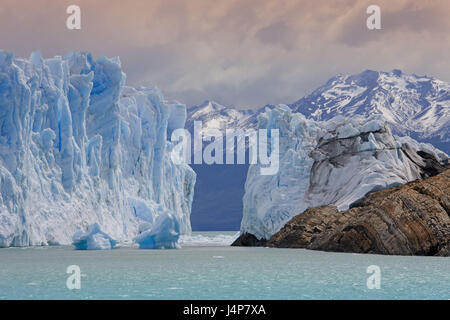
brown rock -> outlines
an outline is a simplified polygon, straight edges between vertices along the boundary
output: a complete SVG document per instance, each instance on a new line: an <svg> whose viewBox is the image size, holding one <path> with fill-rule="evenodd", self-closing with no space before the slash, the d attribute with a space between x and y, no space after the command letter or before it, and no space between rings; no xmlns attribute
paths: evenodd
<svg viewBox="0 0 450 320"><path fill-rule="evenodd" d="M230 245L233 246L246 246L257 247L264 246L267 241L266 239L257 239L257 237L252 234L248 233L243 233Z"/></svg>
<svg viewBox="0 0 450 320"><path fill-rule="evenodd" d="M303 248L328 251L400 255L433 255L450 256L450 169L428 179L413 182L397 187L374 192L367 195L349 210L339 212L335 206L323 206L309 209L292 219L266 243L266 246L289 248Z"/></svg>

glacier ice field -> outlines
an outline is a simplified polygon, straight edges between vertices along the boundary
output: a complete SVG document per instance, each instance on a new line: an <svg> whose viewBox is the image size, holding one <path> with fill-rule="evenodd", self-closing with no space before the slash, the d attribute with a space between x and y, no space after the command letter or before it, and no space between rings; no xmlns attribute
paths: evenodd
<svg viewBox="0 0 450 320"><path fill-rule="evenodd" d="M6 51L0 51L0 247L38 245L72 244L72 235L94 226L108 237L97 233L85 238L96 249L108 244L108 239L125 242L146 234L150 237L156 233L168 235L167 239L150 239L146 246L176 246L179 236L191 233L190 219L195 173L188 165L174 165L169 154L172 144L167 138L174 129L185 127L186 107L180 103L166 101L156 87L134 88L125 86L126 76L122 71L119 59L101 57L94 60L91 54L84 52L72 52L65 56L43 59L39 52L34 52L29 59L18 58Z"/></svg>

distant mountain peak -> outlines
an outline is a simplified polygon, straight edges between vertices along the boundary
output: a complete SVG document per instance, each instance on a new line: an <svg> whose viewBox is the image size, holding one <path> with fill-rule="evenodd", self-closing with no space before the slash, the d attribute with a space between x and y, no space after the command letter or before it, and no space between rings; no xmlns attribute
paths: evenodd
<svg viewBox="0 0 450 320"><path fill-rule="evenodd" d="M358 74L350 75L339 75L331 78L322 86L293 104L289 105L293 111L300 112L309 118L317 120L327 120L338 115L349 117L357 115L369 116L373 114L381 114L388 122L395 133L401 135L408 135L421 141L429 142L448 153L450 152L450 138L449 134L450 118L450 84L431 77L406 74L397 68L389 72L366 70Z"/></svg>
<svg viewBox="0 0 450 320"><path fill-rule="evenodd" d="M257 115L264 109L248 110L239 110L234 107L221 105L221 104L211 100L207 100L200 105L191 107L187 110L188 114L186 125L186 129L193 131L193 127L194 121L202 121L204 128L215 129L250 128L255 127L257 123Z"/></svg>
<svg viewBox="0 0 450 320"><path fill-rule="evenodd" d="M211 100L206 100L201 104L199 106L200 108L204 108L207 107L218 110L222 110L222 109L226 108L226 107L219 103L215 101Z"/></svg>
<svg viewBox="0 0 450 320"><path fill-rule="evenodd" d="M397 68L386 72L367 69L357 74L350 75L340 74L331 78L323 85L304 97L289 106L294 112L299 112L314 120L327 120L339 115L347 117L353 117L357 115L368 117L373 114L380 114L386 119L395 134L400 135L408 135L417 140L429 143L450 154L450 84L432 77L404 73ZM188 116L187 127L190 128L195 120L201 120L210 128L237 127L243 128L256 127L257 116L267 108L273 109L274 105L267 105L261 108L248 110L239 110L233 107L224 106L214 101L208 100L198 106L194 106L188 109Z"/></svg>

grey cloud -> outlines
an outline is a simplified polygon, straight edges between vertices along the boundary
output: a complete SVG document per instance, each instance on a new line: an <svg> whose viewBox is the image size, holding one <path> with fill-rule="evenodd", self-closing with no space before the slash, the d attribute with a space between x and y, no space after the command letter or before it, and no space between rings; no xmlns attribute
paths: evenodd
<svg viewBox="0 0 450 320"><path fill-rule="evenodd" d="M39 50L47 57L66 54L69 50L88 50L96 56L120 56L129 85L157 85L169 99L176 99L189 105L200 103L208 99L229 105L258 107L270 103L291 103L338 73L355 73L365 69L388 70L401 67L405 72L431 75L450 82L450 67L448 57L450 42L450 1L395 0L376 0L382 9L382 31L369 31L366 27L366 8L372 1L341 0L337 1L290 0L231 0L216 2L208 0L130 0L126 2L115 0L77 0L82 9L83 22L81 31L68 31L65 27L65 7L73 2L69 0L2 0L0 11L0 46L20 56L28 56L33 50Z"/></svg>
<svg viewBox="0 0 450 320"><path fill-rule="evenodd" d="M381 20L382 30L369 30L366 26L366 20L368 16L365 11L367 7L366 3L362 2L351 9L346 18L337 25L336 40L350 46L364 46L365 44L377 41L386 41L391 45L396 45L391 40L396 38L401 39L403 35L414 33L418 36L422 33L448 33L450 26L448 16L450 8L450 3L436 2L418 2L406 1L399 3L395 3L387 1L380 2L381 14Z"/></svg>
<svg viewBox="0 0 450 320"><path fill-rule="evenodd" d="M296 46L296 33L292 28L288 27L286 23L281 21L260 29L256 34L256 37L265 44L278 45L287 50L293 50Z"/></svg>

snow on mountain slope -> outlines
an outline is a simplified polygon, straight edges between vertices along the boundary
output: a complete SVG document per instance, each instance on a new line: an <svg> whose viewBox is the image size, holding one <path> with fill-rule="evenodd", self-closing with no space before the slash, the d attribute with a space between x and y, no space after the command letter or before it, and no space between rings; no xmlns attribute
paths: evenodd
<svg viewBox="0 0 450 320"><path fill-rule="evenodd" d="M244 185L249 164L223 165L192 164L191 166L197 174L197 182L195 186L195 198L193 202L191 221L194 230L238 230L242 219L242 197L244 193ZM202 105L192 107L187 110L188 114L186 123L186 127L192 134L194 129L194 121L201 121L205 132L210 129L219 129L225 135L225 129L242 129L255 128L257 125L257 115L261 112L258 110L240 110L230 107L226 107L212 101L205 101Z"/></svg>
<svg viewBox="0 0 450 320"><path fill-rule="evenodd" d="M186 123L186 128L192 132L194 124L194 121L201 121L205 130L212 129L219 129L224 131L226 129L240 128L244 129L249 128L255 128L257 125L257 117L259 113L263 111L263 109L250 110L239 110L232 107L227 107L213 101L205 101L204 103L198 106L193 106L187 110L188 117Z"/></svg>
<svg viewBox="0 0 450 320"><path fill-rule="evenodd" d="M391 72L379 72L367 70L357 75L339 75L330 79L326 84L320 87L310 94L290 105L292 110L303 113L306 117L316 120L327 120L338 115L349 117L360 115L367 117L373 114L381 114L391 126L393 133L402 136L406 135L423 142L428 142L450 154L450 84L430 77L403 74L399 69Z"/></svg>
<svg viewBox="0 0 450 320"><path fill-rule="evenodd" d="M357 116L369 117L376 114L381 115L390 127L393 133L399 136L409 136L420 142L428 142L450 155L450 84L433 78L402 74L398 69L391 72L385 72L365 71L356 75L340 75L332 78L324 85L305 97L290 106L293 111L301 113L308 119L321 120L328 120L339 115L351 118ZM198 225L207 220L219 221L224 215L235 221L239 215L240 206L229 207L231 203L237 203L241 201L243 195L242 182L239 177L243 172L231 167L199 165L193 165L194 170L198 173L198 182L196 186L198 196L194 201L194 209L193 222ZM246 111L237 110L231 107L225 107L213 102L207 101L201 105L188 109L187 127L192 133L194 120L201 121L206 128L239 128L244 129L257 127L257 117L265 108ZM216 210L212 210L210 198L215 196L215 201L221 203ZM216 182L212 177L220 177L221 187L216 187ZM227 202L222 199L233 199ZM208 218L214 215L214 219Z"/></svg>
<svg viewBox="0 0 450 320"><path fill-rule="evenodd" d="M446 82L430 77L403 74L400 70L394 70L390 72L380 72L367 70L355 75L339 75L332 78L325 84L294 103L288 105L293 111L303 113L308 119L321 120L328 120L338 115L349 117L359 115L367 117L373 114L381 114L391 126L392 132L397 135L403 136L407 135L421 142L428 142L450 155L450 84ZM266 108L261 108L253 110L237 110L231 107L225 107L215 102L207 101L203 104L188 109L187 129L193 127L193 120L202 121L206 127L222 129L226 123L229 127L252 128L257 127L257 116Z"/></svg>
<svg viewBox="0 0 450 320"><path fill-rule="evenodd" d="M115 240L130 240L141 232L157 233L155 222L159 216L175 217L181 234L190 234L190 215L195 179L195 173L186 165L176 165L171 162L169 152L172 147L166 136L173 130L184 125L186 114L185 107L175 102L169 103L164 100L160 92L154 87L136 89L124 86L125 78L118 58L109 59L101 57L94 61L90 54L79 52L44 60L39 53L33 53L30 60L13 57L11 53L0 51L0 247L55 244L70 244L74 234L78 231L85 231L89 225L97 223L103 232Z"/></svg>
<svg viewBox="0 0 450 320"><path fill-rule="evenodd" d="M251 233L259 239L263 238L268 239L293 217L308 208L328 204L336 205L341 210L346 209L369 192L425 177L432 171L441 166L437 161L432 163L426 158L437 159L442 162L447 161L447 155L428 144L421 144L410 138L397 138L392 135L383 115L373 114L366 118L354 115L350 118L338 116L326 121L318 121L307 119L302 113L292 113L289 107L281 105L261 114L259 118L259 127L263 129L279 129L280 139L280 168L277 174L270 176L261 175L259 165L250 165L245 188L243 217L240 234Z"/></svg>

